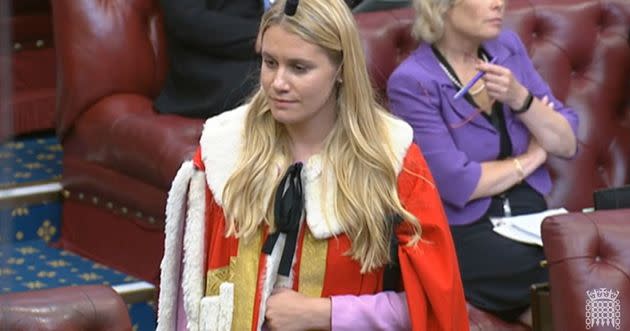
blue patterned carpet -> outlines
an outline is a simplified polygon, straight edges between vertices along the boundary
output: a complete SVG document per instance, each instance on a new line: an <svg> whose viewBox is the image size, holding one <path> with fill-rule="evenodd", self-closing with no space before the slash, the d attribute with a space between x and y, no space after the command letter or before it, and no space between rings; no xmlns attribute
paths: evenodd
<svg viewBox="0 0 630 331"><path fill-rule="evenodd" d="M17 292L86 284L103 284L112 286L135 283L140 280L84 258L70 252L49 247L43 240L32 240L24 242L0 245L0 292L4 293ZM133 325L135 330L155 330L155 308L153 302L142 302L128 306Z"/></svg>
<svg viewBox="0 0 630 331"><path fill-rule="evenodd" d="M70 252L49 247L43 240L32 240L18 244L4 245L0 249L0 260L4 264L0 269L0 284L2 292L18 292L39 289L53 288L72 285L94 284L117 285L132 283L140 280L84 258Z"/></svg>
<svg viewBox="0 0 630 331"><path fill-rule="evenodd" d="M0 188L12 187L40 182L58 181L61 177L62 161L62 148L55 136L44 136L40 137L30 137L11 142L0 144Z"/></svg>
<svg viewBox="0 0 630 331"><path fill-rule="evenodd" d="M3 234L0 238L0 244L13 242L18 243L34 240L41 240L47 242L54 242L59 239L61 227L61 204L57 201L45 201L40 203L26 204L4 208L0 208L0 229L3 229Z"/></svg>
<svg viewBox="0 0 630 331"><path fill-rule="evenodd" d="M0 293L17 292L86 284L103 284L112 286L135 283L140 280L67 251L57 249L47 245L57 241L61 234L61 203L58 196L53 195L41 200L17 201L0 204ZM62 167L62 149L54 135L24 138L17 141L0 144L0 191L18 187L25 187L45 183L57 182L61 179ZM134 331L144 331L155 330L156 324L155 304L152 300L128 305Z"/></svg>

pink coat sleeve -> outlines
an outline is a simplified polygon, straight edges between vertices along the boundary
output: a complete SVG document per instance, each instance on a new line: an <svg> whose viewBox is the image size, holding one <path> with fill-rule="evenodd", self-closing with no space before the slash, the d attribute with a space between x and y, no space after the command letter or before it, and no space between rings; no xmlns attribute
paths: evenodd
<svg viewBox="0 0 630 331"><path fill-rule="evenodd" d="M331 329L336 331L353 330L410 330L410 325L406 300L404 292L385 291L372 295L367 295L357 296L351 295L335 296L331 297L332 306L331 315Z"/></svg>

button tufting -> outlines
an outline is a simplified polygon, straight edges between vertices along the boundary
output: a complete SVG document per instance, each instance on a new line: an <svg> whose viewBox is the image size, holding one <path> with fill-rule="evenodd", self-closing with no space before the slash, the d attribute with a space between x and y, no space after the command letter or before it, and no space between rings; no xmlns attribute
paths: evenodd
<svg viewBox="0 0 630 331"><path fill-rule="evenodd" d="M604 174L605 173L605 169L604 166L600 165L597 168L597 172L601 174Z"/></svg>

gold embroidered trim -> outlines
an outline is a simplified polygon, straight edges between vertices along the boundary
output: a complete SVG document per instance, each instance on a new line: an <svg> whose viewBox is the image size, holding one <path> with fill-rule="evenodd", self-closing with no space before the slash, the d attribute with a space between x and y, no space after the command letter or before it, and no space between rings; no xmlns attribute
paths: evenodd
<svg viewBox="0 0 630 331"><path fill-rule="evenodd" d="M307 227L304 237L302 252L300 260L299 283L299 292L312 297L321 297L322 294L326 269L326 263L328 247L328 239L317 240Z"/></svg>
<svg viewBox="0 0 630 331"><path fill-rule="evenodd" d="M238 253L238 257L231 264L231 269L232 273L231 277L234 284L234 312L232 324L232 330L251 330L253 323L258 321L253 321L254 302L257 288L259 258L261 254L263 233L260 229L257 234L247 243L243 240L239 240Z"/></svg>
<svg viewBox="0 0 630 331"><path fill-rule="evenodd" d="M214 296L219 295L219 291L220 285L224 282L231 282L230 267L232 263L231 260L230 265L225 267L219 268L212 270L208 270L206 278L206 283L205 296ZM234 258L230 259L234 260Z"/></svg>

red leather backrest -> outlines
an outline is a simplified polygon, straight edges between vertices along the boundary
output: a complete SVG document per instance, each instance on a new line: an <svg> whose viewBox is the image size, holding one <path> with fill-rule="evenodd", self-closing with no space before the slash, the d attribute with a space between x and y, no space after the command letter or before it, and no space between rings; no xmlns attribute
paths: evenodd
<svg viewBox="0 0 630 331"><path fill-rule="evenodd" d="M630 277L630 209L623 210L599 211L591 213L574 213L547 218L542 224L542 234L550 275L554 330L630 330ZM599 320L599 325L595 325L594 320L587 320L587 312L592 317L592 306L599 310L599 317L610 317L609 313L618 314L620 325L602 325L603 320ZM617 294L616 298L619 310L616 310L615 301L604 298L593 300L590 296L599 296L605 294ZM601 289L613 290L604 293ZM599 294L591 291L600 290ZM591 324L589 329L586 324Z"/></svg>
<svg viewBox="0 0 630 331"><path fill-rule="evenodd" d="M410 33L415 14L411 8L406 8L388 11L359 13L355 15L360 34L364 47L368 69L374 87L378 96L382 98L386 97L386 87L387 81L390 75L394 70L417 46L418 42L411 37Z"/></svg>
<svg viewBox="0 0 630 331"><path fill-rule="evenodd" d="M624 0L513 0L509 2L507 25L520 35L537 69L551 87L555 96L575 109L580 118L579 139L579 153L574 160L549 159L548 164L554 179L554 187L550 197L550 206L563 206L573 211L592 206L592 191L598 188L616 186L630 183L630 77L630 46L627 41L630 34L630 1Z"/></svg>
<svg viewBox="0 0 630 331"><path fill-rule="evenodd" d="M25 331L41 330L52 331L131 331L132 327L126 304L122 299L111 287L103 285L83 285L14 293L0 295L0 330Z"/></svg>
<svg viewBox="0 0 630 331"><path fill-rule="evenodd" d="M0 18L0 29L11 29L12 42L15 50L31 49L48 47L52 44L53 30L51 16L51 7L50 0L12 0L10 4L10 16L5 19L4 17Z"/></svg>
<svg viewBox="0 0 630 331"><path fill-rule="evenodd" d="M13 15L22 15L29 14L46 12L46 13L50 12L50 0L11 0L11 8Z"/></svg>
<svg viewBox="0 0 630 331"><path fill-rule="evenodd" d="M579 141L579 152L575 160L550 159L548 164L555 183L549 199L551 207L563 206L573 211L592 206L592 191L598 188L616 186L630 183L630 47L628 40L630 33L630 0L509 0L505 24L520 35L536 67L550 86L555 96L575 109L580 116ZM409 33L414 14L412 8L388 12L361 13L355 16L360 28L368 61L369 70L377 91L384 93L388 77L394 69L417 44L410 38Z"/></svg>
<svg viewBox="0 0 630 331"><path fill-rule="evenodd" d="M57 52L58 81L57 120L58 135L62 138L75 120L88 107L103 97L116 93L128 93L144 95L152 99L157 95L164 81L167 63L162 17L157 0L54 0L52 4L55 29L55 41Z"/></svg>

